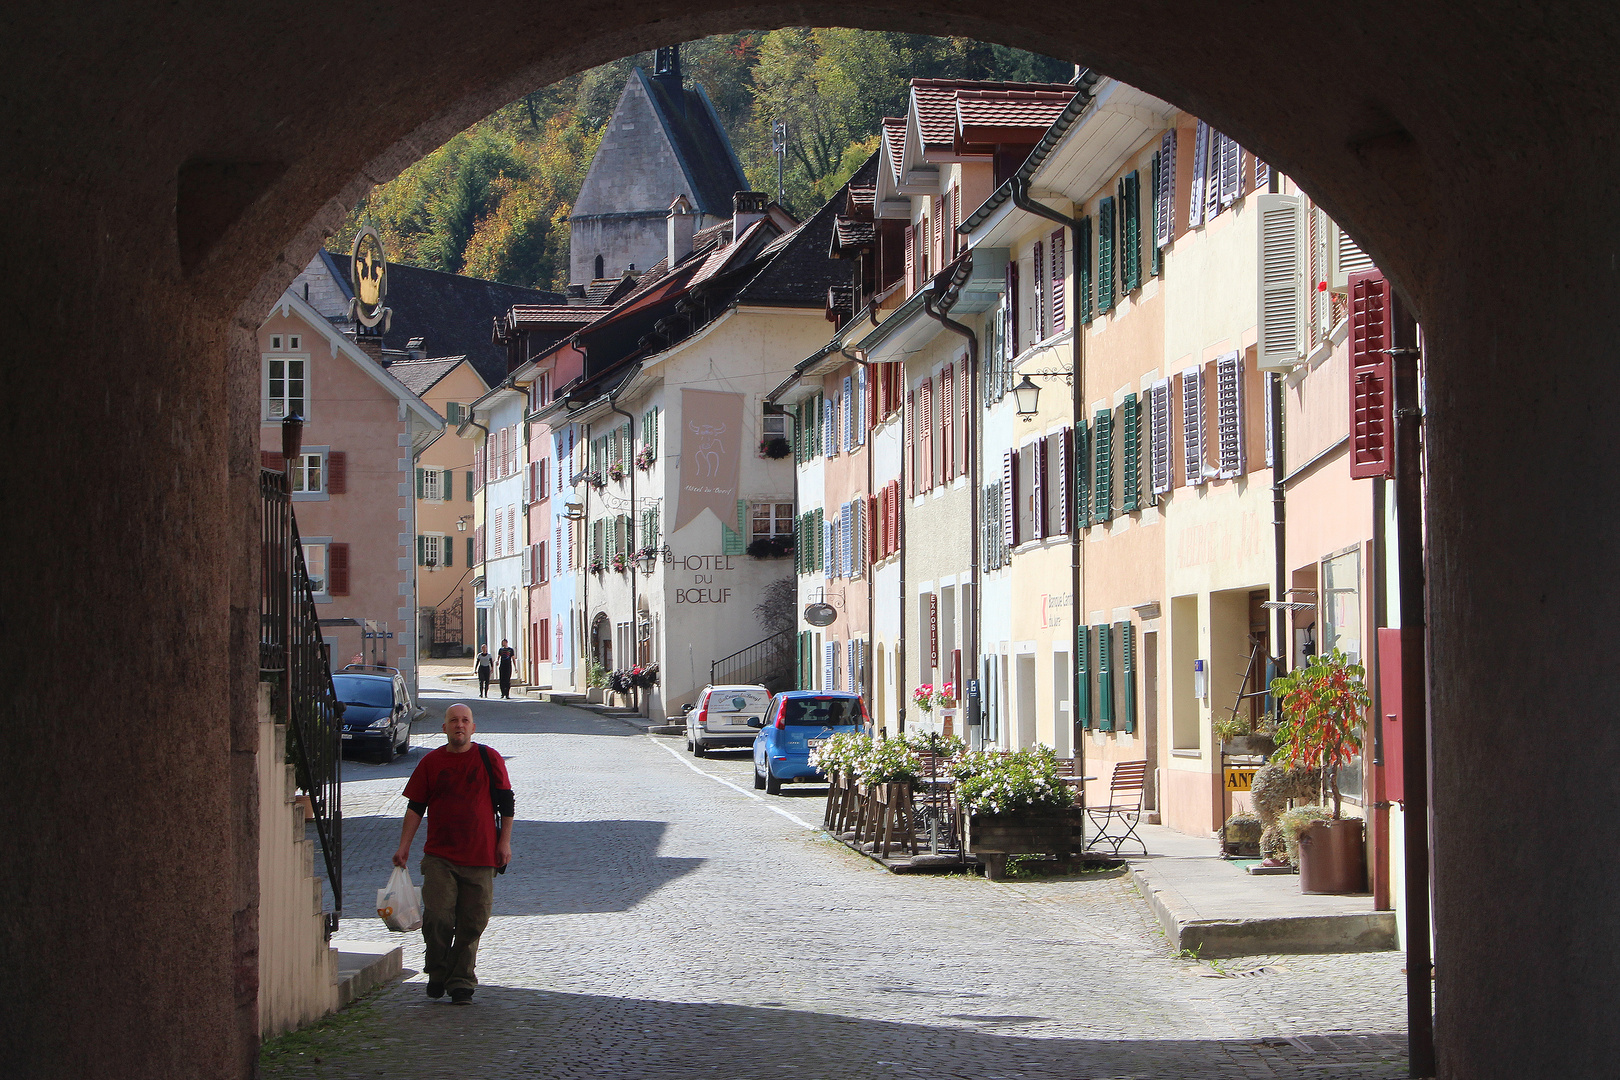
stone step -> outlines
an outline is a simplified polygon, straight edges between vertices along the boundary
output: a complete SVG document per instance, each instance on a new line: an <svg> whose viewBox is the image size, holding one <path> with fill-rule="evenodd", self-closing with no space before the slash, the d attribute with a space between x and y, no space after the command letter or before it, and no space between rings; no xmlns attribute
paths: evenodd
<svg viewBox="0 0 1620 1080"><path fill-rule="evenodd" d="M403 971L403 947L386 942L342 940L334 938L329 944L337 952L336 1003L339 1008L344 1007L374 988L399 977Z"/></svg>

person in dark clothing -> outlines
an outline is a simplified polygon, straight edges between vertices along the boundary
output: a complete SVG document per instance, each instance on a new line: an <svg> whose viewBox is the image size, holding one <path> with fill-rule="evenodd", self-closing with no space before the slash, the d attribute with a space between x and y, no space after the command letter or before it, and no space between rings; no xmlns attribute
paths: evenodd
<svg viewBox="0 0 1620 1080"><path fill-rule="evenodd" d="M502 644L497 656L501 694L502 699L509 699L515 659L515 650L509 646L508 639L502 639Z"/></svg>
<svg viewBox="0 0 1620 1080"><path fill-rule="evenodd" d="M404 791L408 804L393 865L407 867L412 841L425 814L429 823L421 866L427 996L440 999L448 989L453 1004L470 1004L477 984L475 965L478 943L491 915L494 874L511 860L511 835L515 803L503 757L489 748L472 742L475 727L469 706L458 703L447 709L443 726L448 743L424 756L413 771Z"/></svg>
<svg viewBox="0 0 1620 1080"><path fill-rule="evenodd" d="M494 668L494 657L489 653L487 644L480 646L480 651L475 660L475 668L478 679L480 696L486 698Z"/></svg>

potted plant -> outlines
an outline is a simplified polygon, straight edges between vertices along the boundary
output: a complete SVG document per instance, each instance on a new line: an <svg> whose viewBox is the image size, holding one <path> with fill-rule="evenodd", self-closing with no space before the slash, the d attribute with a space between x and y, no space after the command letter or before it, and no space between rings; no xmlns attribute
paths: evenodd
<svg viewBox="0 0 1620 1080"><path fill-rule="evenodd" d="M792 536L774 536L770 537L762 537L751 542L746 549L746 553L752 557L761 559L782 557L792 554L794 549L794 542Z"/></svg>
<svg viewBox="0 0 1620 1080"><path fill-rule="evenodd" d="M592 472L586 474L585 479L591 486L599 490L605 488L606 484L606 480L600 472Z"/></svg>
<svg viewBox="0 0 1620 1080"><path fill-rule="evenodd" d="M650 470L656 460L655 452L649 447L644 447L637 455L635 459L635 466L642 471Z"/></svg>
<svg viewBox="0 0 1620 1080"><path fill-rule="evenodd" d="M1323 784L1331 795L1330 817L1314 819L1299 835L1301 890L1308 893L1353 893L1365 890L1364 821L1343 818L1338 776L1342 766L1352 760L1361 748L1361 721L1370 704L1362 665L1351 663L1338 648L1312 657L1307 666L1273 680L1271 687L1282 713L1278 725L1278 760L1290 765L1322 769Z"/></svg>
<svg viewBox="0 0 1620 1080"><path fill-rule="evenodd" d="M935 702L935 692L932 684L922 684L914 689L912 695L913 704L922 712L926 714L932 712Z"/></svg>
<svg viewBox="0 0 1620 1080"><path fill-rule="evenodd" d="M608 673L604 667L594 659L587 660L586 673L587 701L598 704L604 700L605 692L608 682Z"/></svg>
<svg viewBox="0 0 1620 1080"><path fill-rule="evenodd" d="M791 445L785 437L779 436L762 439L760 446L760 454L765 457L773 459L780 459L786 457L792 450Z"/></svg>
<svg viewBox="0 0 1620 1080"><path fill-rule="evenodd" d="M622 481L626 475L626 470L620 465L616 463L608 468L608 478L616 482Z"/></svg>
<svg viewBox="0 0 1620 1080"><path fill-rule="evenodd" d="M629 570L629 564L625 555L621 552L616 552L612 558L612 568L617 572L624 573Z"/></svg>
<svg viewBox="0 0 1620 1080"><path fill-rule="evenodd" d="M980 752L965 754L951 764L951 774L957 778L957 798L967 813L967 850L981 859L989 879L998 880L1003 876L1008 855L1042 854L1053 857L1061 864L1069 864L1078 854L1083 831L1083 813L1073 805L1073 792L1058 774L1056 754L1049 748L1038 746L1008 754Z"/></svg>
<svg viewBox="0 0 1620 1080"><path fill-rule="evenodd" d="M1274 723L1268 716L1257 727L1248 718L1236 715L1231 715L1214 722L1213 730L1222 753L1228 756L1253 756L1268 758L1275 751L1276 745L1273 735Z"/></svg>
<svg viewBox="0 0 1620 1080"><path fill-rule="evenodd" d="M593 558L587 565L588 572L595 574L599 574L603 572L605 568L604 562L599 558Z"/></svg>

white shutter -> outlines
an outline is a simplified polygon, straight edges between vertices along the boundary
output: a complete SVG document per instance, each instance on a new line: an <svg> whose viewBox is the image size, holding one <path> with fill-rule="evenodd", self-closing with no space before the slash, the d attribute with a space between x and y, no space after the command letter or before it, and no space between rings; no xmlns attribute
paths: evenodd
<svg viewBox="0 0 1620 1080"><path fill-rule="evenodd" d="M868 562L867 541L866 502L865 498L859 498L851 504L853 515L852 538L852 577L862 575Z"/></svg>
<svg viewBox="0 0 1620 1080"><path fill-rule="evenodd" d="M1262 384L1263 388L1264 415L1265 465L1272 468L1275 464L1275 449L1273 441L1273 394L1269 376L1263 376Z"/></svg>
<svg viewBox="0 0 1620 1080"><path fill-rule="evenodd" d="M1211 128L1209 136L1209 148L1207 154L1207 167L1204 210L1206 224L1219 213L1222 205L1220 198L1223 151L1226 143L1225 137Z"/></svg>
<svg viewBox="0 0 1620 1080"><path fill-rule="evenodd" d="M857 665L857 643L853 638L846 642L846 689L853 694L857 689L856 683Z"/></svg>
<svg viewBox="0 0 1620 1080"><path fill-rule="evenodd" d="M824 399L822 404L823 410L823 445L826 456L830 457L836 455L837 449L835 438L835 431L834 418L835 404L833 400Z"/></svg>
<svg viewBox="0 0 1620 1080"><path fill-rule="evenodd" d="M1202 367L1193 367L1182 372L1182 410L1184 465L1187 484L1191 486L1199 486L1207 482L1204 474L1205 414L1202 373Z"/></svg>
<svg viewBox="0 0 1620 1080"><path fill-rule="evenodd" d="M1334 223L1328 231L1333 238L1332 267L1330 289L1342 292L1347 291L1349 278L1352 274L1377 269L1372 259L1344 230Z"/></svg>
<svg viewBox="0 0 1620 1080"><path fill-rule="evenodd" d="M1236 141L1225 135L1220 135L1220 160L1218 204L1221 209L1228 207L1237 199L1240 190L1241 176L1241 151Z"/></svg>
<svg viewBox="0 0 1620 1080"><path fill-rule="evenodd" d="M836 642L828 641L824 646L824 657L823 690L828 691L835 690L837 685L836 678L838 647Z"/></svg>
<svg viewBox="0 0 1620 1080"><path fill-rule="evenodd" d="M855 446L855 407L856 403L853 391L853 380L851 376L845 376L842 381L842 392L840 404L842 416L843 432L843 448L848 451Z"/></svg>
<svg viewBox="0 0 1620 1080"><path fill-rule="evenodd" d="M1302 210L1299 198L1289 195L1262 194L1256 197L1259 220L1258 287L1259 307L1258 318L1257 365L1260 370L1290 369L1301 361L1304 349L1305 316L1303 243L1301 226Z"/></svg>
<svg viewBox="0 0 1620 1080"><path fill-rule="evenodd" d="M1029 493L1027 497L1031 509L1030 516L1030 539L1042 540L1045 534L1043 524L1046 496L1045 440L1042 436L1030 445L1030 475L1027 487Z"/></svg>
<svg viewBox="0 0 1620 1080"><path fill-rule="evenodd" d="M1151 489L1156 494L1164 494L1171 490L1172 482L1171 427L1170 398L1171 388L1169 379L1161 379L1149 388L1149 418Z"/></svg>
<svg viewBox="0 0 1620 1080"><path fill-rule="evenodd" d="M521 584L526 586L533 584L533 545L524 548L521 569Z"/></svg>
<svg viewBox="0 0 1620 1080"><path fill-rule="evenodd" d="M1271 172L1269 164L1256 157L1254 165L1256 191L1265 191L1269 188Z"/></svg>
<svg viewBox="0 0 1620 1080"><path fill-rule="evenodd" d="M1071 472L1073 465L1073 434L1072 429L1065 428L1057 442L1058 450L1058 461L1055 469L1058 498L1058 519L1052 530L1053 535L1066 535L1071 531L1070 512L1072 481Z"/></svg>
<svg viewBox="0 0 1620 1080"><path fill-rule="evenodd" d="M1245 469L1242 394L1242 365L1239 352L1232 351L1216 360L1216 399L1219 476L1225 480L1243 475Z"/></svg>
<svg viewBox="0 0 1620 1080"><path fill-rule="evenodd" d="M533 487L533 469L532 465L524 470L521 483L522 495L522 504L527 505L533 501L532 497Z"/></svg>
<svg viewBox="0 0 1620 1080"><path fill-rule="evenodd" d="M1014 450L1008 449L1003 453L1002 488L1002 533L1004 549L1010 550L1013 546L1015 510L1013 503L1013 485L1012 481Z"/></svg>
<svg viewBox="0 0 1620 1080"><path fill-rule="evenodd" d="M1170 243L1174 233L1174 218L1173 214L1175 186L1176 144L1176 130L1172 128L1164 133L1161 139L1158 187L1154 194L1156 206L1156 226L1154 242L1156 247L1163 248Z"/></svg>
<svg viewBox="0 0 1620 1080"><path fill-rule="evenodd" d="M1206 121L1198 120L1196 128L1192 179L1189 191L1189 205L1188 228L1196 228L1204 222L1205 196L1209 169L1210 129Z"/></svg>

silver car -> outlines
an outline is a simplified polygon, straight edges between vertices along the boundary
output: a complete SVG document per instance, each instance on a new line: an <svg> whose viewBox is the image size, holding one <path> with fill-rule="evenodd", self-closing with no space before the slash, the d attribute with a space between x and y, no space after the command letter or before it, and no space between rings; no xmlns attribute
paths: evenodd
<svg viewBox="0 0 1620 1080"><path fill-rule="evenodd" d="M686 716L687 747L695 756L704 757L708 749L719 747L749 747L762 726L771 700L771 693L761 684L706 686Z"/></svg>

